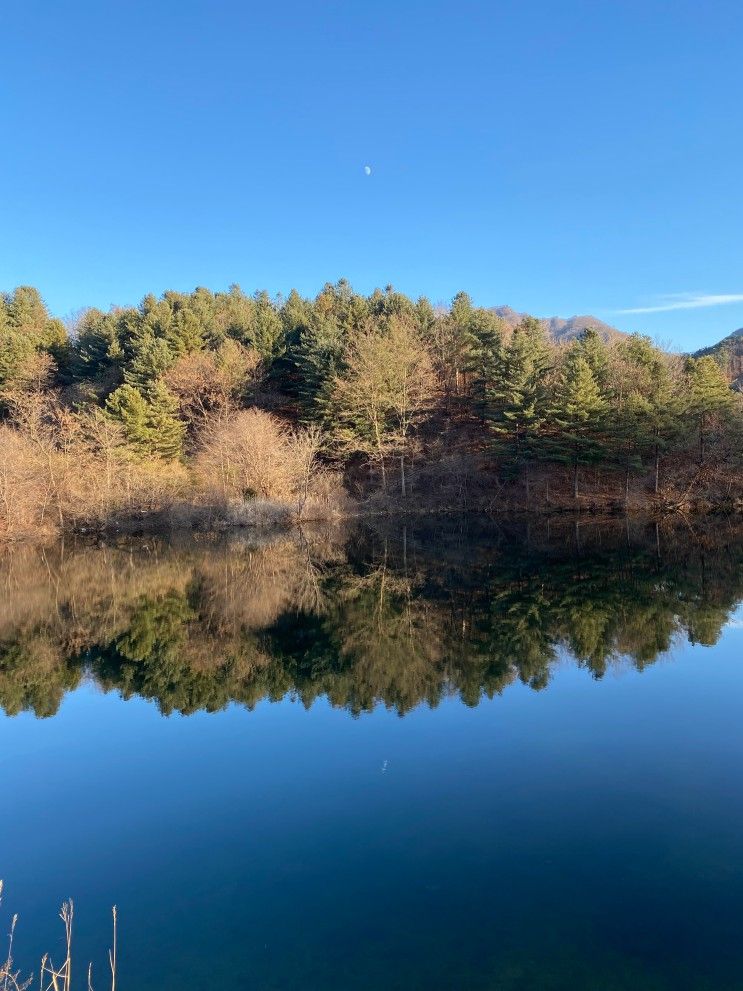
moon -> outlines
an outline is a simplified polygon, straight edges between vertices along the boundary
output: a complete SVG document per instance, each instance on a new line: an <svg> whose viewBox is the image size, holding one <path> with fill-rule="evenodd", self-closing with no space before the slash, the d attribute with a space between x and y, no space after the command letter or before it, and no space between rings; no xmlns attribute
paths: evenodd
<svg viewBox="0 0 743 991"><path fill-rule="evenodd" d="M364 172L367 176L371 175L372 170L370 166L365 164L364 168Z"/></svg>

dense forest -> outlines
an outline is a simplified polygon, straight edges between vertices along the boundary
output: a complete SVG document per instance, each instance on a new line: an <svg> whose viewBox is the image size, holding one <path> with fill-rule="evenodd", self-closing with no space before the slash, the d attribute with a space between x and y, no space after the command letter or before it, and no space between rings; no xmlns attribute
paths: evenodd
<svg viewBox="0 0 743 991"><path fill-rule="evenodd" d="M37 289L22 286L0 297L0 537L120 524L145 517L192 525L345 515L361 506L376 510L640 507L649 503L665 508L740 504L743 487L743 405L722 352L687 358L667 354L642 335L605 335L589 327L572 341L554 341L541 321L527 316L514 329L493 310L475 307L464 292L445 307L406 297L390 287L363 297L342 279L308 300L292 290L287 297L204 290L145 297L137 308L86 309L65 323L51 317Z"/></svg>
<svg viewBox="0 0 743 991"><path fill-rule="evenodd" d="M544 689L564 652L598 679L616 664L642 669L667 653L679 637L695 643L714 644L743 594L741 526L726 522L695 531L635 523L576 525L568 520L500 526L470 516L470 528L412 525L362 526L341 537L336 528L287 532L259 542L203 535L177 542L123 538L107 547L22 545L0 557L0 707L10 715L26 710L40 717L54 715L65 693L89 677L104 690L156 700L162 712L217 711L234 700L250 708L263 699L278 700L290 694L307 706L321 696L357 715L382 702L402 715L423 701L432 706L454 694L471 706L519 681L536 690Z"/></svg>

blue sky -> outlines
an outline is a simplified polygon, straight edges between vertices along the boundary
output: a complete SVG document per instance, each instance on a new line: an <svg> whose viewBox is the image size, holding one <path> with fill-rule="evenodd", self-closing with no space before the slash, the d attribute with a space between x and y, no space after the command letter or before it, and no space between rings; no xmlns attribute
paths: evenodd
<svg viewBox="0 0 743 991"><path fill-rule="evenodd" d="M230 285L314 294L325 281L345 276L362 292L390 282L403 291L444 301L463 287L482 305L506 304L541 315L591 312L627 330L642 330L682 348L711 342L743 325L743 72L741 66L743 7L738 0L477 2L250 2L3 0L0 62L0 287L34 283L59 315L83 305L137 302L145 292Z"/></svg>

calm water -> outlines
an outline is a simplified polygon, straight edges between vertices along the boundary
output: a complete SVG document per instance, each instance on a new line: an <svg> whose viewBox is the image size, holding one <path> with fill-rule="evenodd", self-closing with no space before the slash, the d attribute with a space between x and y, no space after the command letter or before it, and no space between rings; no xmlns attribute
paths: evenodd
<svg viewBox="0 0 743 991"><path fill-rule="evenodd" d="M0 775L5 800L0 825L0 875L7 883L1 928L13 910L20 914L16 959L32 968L43 949L60 950L59 902L75 898L77 978L91 958L103 989L111 903L120 906L120 987L132 989L472 989L722 991L743 986L743 543L729 525L675 531L641 526L486 527L469 522L286 537L262 544L204 539L17 550L0 558Z"/></svg>

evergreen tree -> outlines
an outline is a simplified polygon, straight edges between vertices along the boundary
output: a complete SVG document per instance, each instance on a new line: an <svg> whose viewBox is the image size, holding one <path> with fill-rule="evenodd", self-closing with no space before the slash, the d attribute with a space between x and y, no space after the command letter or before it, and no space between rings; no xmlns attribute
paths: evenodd
<svg viewBox="0 0 743 991"><path fill-rule="evenodd" d="M284 347L284 341L282 321L278 311L267 292L261 291L254 294L255 306L251 345L260 355L263 361L269 364L282 354Z"/></svg>
<svg viewBox="0 0 743 991"><path fill-rule="evenodd" d="M432 342L434 329L437 320L436 313L430 301L425 297L419 297L415 304L415 319L423 340Z"/></svg>
<svg viewBox="0 0 743 991"><path fill-rule="evenodd" d="M124 381L145 395L153 388L158 379L171 367L176 357L166 339L156 336L150 327L144 327L129 344L129 357L124 370Z"/></svg>
<svg viewBox="0 0 743 991"><path fill-rule="evenodd" d="M123 353L119 339L118 323L114 314L104 314L96 309L90 309L82 316L73 346L73 355L71 367L73 380L91 380L98 379L110 374L112 369L116 369L119 376Z"/></svg>
<svg viewBox="0 0 743 991"><path fill-rule="evenodd" d="M121 424L128 445L140 455L156 455L168 460L181 456L185 429L185 425L177 418L178 404L161 381L151 386L147 397L127 382L110 395L105 405L110 415Z"/></svg>
<svg viewBox="0 0 743 991"><path fill-rule="evenodd" d="M190 306L188 301L175 307L173 320L164 337L174 355L180 356L204 349L206 338L205 328L198 315Z"/></svg>
<svg viewBox="0 0 743 991"><path fill-rule="evenodd" d="M590 366L579 347L572 347L565 362L551 414L552 423L558 433L552 439L551 445L554 457L572 465L574 498L579 498L579 465L598 461L605 453L604 437L607 402L601 391Z"/></svg>
<svg viewBox="0 0 743 991"><path fill-rule="evenodd" d="M415 307L409 298L403 294L396 291L392 285L387 285L384 291L375 289L368 301L368 311L371 316L377 318L403 317L409 320L415 320Z"/></svg>
<svg viewBox="0 0 743 991"><path fill-rule="evenodd" d="M37 379L39 369L45 368L47 373L56 373L58 363L67 357L66 353L69 346L66 330L60 321L50 318L40 293L34 287L20 286L11 293L3 296L0 314L0 396L14 389L25 390L29 383Z"/></svg>
<svg viewBox="0 0 743 991"><path fill-rule="evenodd" d="M469 295L464 292L458 292L453 299L447 319L441 323L440 358L442 365L452 377L453 392L458 395L464 386L463 376L471 364L472 355L477 344L473 329L474 309Z"/></svg>
<svg viewBox="0 0 743 991"><path fill-rule="evenodd" d="M661 457L680 436L680 408L671 377L667 357L655 348L646 336L636 334L617 344L609 372L612 403L611 441L617 446L620 459L625 468L625 496L628 490L630 471L641 468L644 456L652 455L654 492L659 493Z"/></svg>
<svg viewBox="0 0 743 991"><path fill-rule="evenodd" d="M300 401L303 417L312 420L321 418L327 389L330 383L342 367L346 336L338 322L328 315L324 317L313 311L309 325L300 332L299 341L293 355L297 376L296 390Z"/></svg>
<svg viewBox="0 0 743 991"><path fill-rule="evenodd" d="M40 293L36 288L28 286L18 286L6 300L7 314L7 322L11 328L22 332L37 345L43 343L44 335L49 319L49 315Z"/></svg>
<svg viewBox="0 0 743 991"><path fill-rule="evenodd" d="M700 464L704 462L714 425L721 426L733 411L735 400L722 370L712 356L706 356L696 359L688 359L685 370L687 390L688 412L695 422L698 438Z"/></svg>
<svg viewBox="0 0 743 991"><path fill-rule="evenodd" d="M283 333L286 339L297 339L302 330L306 329L309 324L311 316L311 304L298 293L296 289L292 289L282 306L280 311Z"/></svg>
<svg viewBox="0 0 743 991"><path fill-rule="evenodd" d="M238 284L231 284L228 293L217 294L215 298L215 330L213 334L213 346L218 346L225 334L244 346L250 348L254 347L255 302L254 298L245 295Z"/></svg>
<svg viewBox="0 0 743 991"><path fill-rule="evenodd" d="M585 359L591 370L597 384L601 390L606 390L609 379L609 358L607 345L594 327L588 327L581 332L574 345L577 352Z"/></svg>
<svg viewBox="0 0 743 991"><path fill-rule="evenodd" d="M226 335L224 326L219 325L217 300L214 293L204 287L198 287L188 296L187 305L188 309L195 319L200 327L205 347L211 349L219 347Z"/></svg>
<svg viewBox="0 0 743 991"><path fill-rule="evenodd" d="M466 369L468 376L473 409L483 422L487 416L489 391L494 381L502 354L504 329L502 321L490 310L479 308L473 310L470 325L472 337L469 357Z"/></svg>
<svg viewBox="0 0 743 991"><path fill-rule="evenodd" d="M140 454L146 454L150 453L149 409L147 401L137 389L128 384L123 384L110 395L106 402L106 408L110 415L121 425L128 445Z"/></svg>
<svg viewBox="0 0 743 991"><path fill-rule="evenodd" d="M185 426L178 416L178 402L162 382L157 381L150 391L147 414L147 423L149 451L167 460L172 460L182 455L185 432Z"/></svg>
<svg viewBox="0 0 743 991"><path fill-rule="evenodd" d="M322 290L315 299L313 309L319 319L330 319L338 325L344 337L356 331L360 330L367 320L370 314L368 301L362 296L355 294L347 279L340 279L336 284L326 283Z"/></svg>
<svg viewBox="0 0 743 991"><path fill-rule="evenodd" d="M493 367L492 379L487 398L487 413L490 427L495 437L495 449L503 459L506 470L514 474L536 457L538 434L547 413L547 386L546 377L550 364L550 352L538 321L529 320L515 329L507 345L496 352Z"/></svg>

